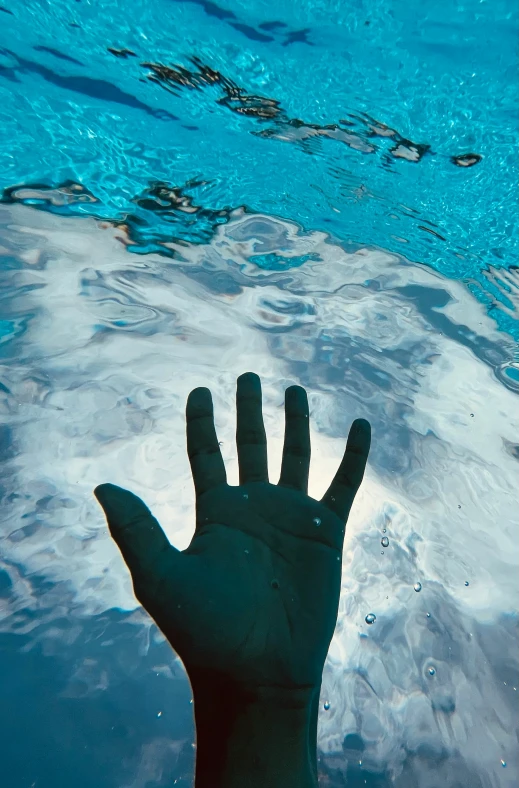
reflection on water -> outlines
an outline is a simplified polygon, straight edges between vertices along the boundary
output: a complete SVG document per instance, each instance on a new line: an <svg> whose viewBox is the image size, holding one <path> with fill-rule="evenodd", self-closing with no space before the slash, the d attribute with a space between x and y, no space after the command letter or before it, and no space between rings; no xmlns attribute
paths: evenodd
<svg viewBox="0 0 519 788"><path fill-rule="evenodd" d="M230 483L238 483L234 438L235 377L251 368L261 376L272 481L281 462L284 388L296 382L308 390L313 430L310 493L320 498L336 469L352 419L365 416L372 424L373 443L368 469L348 525L339 618L324 673L318 738L321 785L407 788L513 786L517 781L517 562L518 365L512 342L463 284L383 250L347 247L324 233L306 231L280 218L238 209L229 212L207 242L171 241L172 256L129 254L127 229L6 204L0 206L2 285L1 431L3 532L0 550L1 664L8 691L0 731L7 755L5 773L16 775L5 786L108 786L191 785L194 735L189 683L168 645L135 601L128 573L91 492L95 485L108 480L131 489L147 502L177 548L186 548L193 532L194 497L185 448L184 406L190 389L209 384ZM515 320L518 306L517 270L507 273L507 309ZM19 743L28 740L36 745L27 759ZM21 709L19 684L29 702Z"/></svg>

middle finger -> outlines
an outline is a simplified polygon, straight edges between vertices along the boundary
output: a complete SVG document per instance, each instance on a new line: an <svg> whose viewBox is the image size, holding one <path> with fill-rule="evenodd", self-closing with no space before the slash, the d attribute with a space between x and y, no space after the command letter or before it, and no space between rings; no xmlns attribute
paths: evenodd
<svg viewBox="0 0 519 788"><path fill-rule="evenodd" d="M239 485L251 482L268 482L267 444L262 412L262 396L260 379L255 373L249 372L240 376L237 381L236 403L237 409L237 424L236 437L239 467Z"/></svg>

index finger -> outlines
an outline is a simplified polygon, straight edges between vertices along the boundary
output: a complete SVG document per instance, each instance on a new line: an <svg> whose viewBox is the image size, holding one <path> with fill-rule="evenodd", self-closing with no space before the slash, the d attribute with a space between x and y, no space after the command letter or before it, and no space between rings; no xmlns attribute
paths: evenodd
<svg viewBox="0 0 519 788"><path fill-rule="evenodd" d="M215 429L212 398L210 390L204 386L195 389L189 394L186 407L186 423L187 449L195 488L195 492L197 497L215 486L226 483L226 472Z"/></svg>

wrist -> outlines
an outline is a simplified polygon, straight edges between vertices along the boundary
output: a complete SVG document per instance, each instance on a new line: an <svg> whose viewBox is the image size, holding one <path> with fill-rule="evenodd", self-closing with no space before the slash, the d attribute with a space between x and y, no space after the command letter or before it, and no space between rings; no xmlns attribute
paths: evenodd
<svg viewBox="0 0 519 788"><path fill-rule="evenodd" d="M225 679L220 675L206 671L195 675L190 671L193 694L197 740L195 788L301 788L317 788L316 750L317 720L320 687L305 687L296 689L279 687L244 687Z"/></svg>

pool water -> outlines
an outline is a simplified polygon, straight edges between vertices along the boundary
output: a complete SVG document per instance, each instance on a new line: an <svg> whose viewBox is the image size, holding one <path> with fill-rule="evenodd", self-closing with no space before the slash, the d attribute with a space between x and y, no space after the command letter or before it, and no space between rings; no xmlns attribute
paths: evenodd
<svg viewBox="0 0 519 788"><path fill-rule="evenodd" d="M324 671L318 733L320 785L395 788L511 788L518 783L518 586L519 269L517 263L517 6L510 2L421 3L331 1L255 2L83 0L75 3L3 0L0 9L0 441L2 513L0 536L0 784L6 788L147 788L192 785L195 743L190 686L180 662L133 596L130 578L91 491L106 480L131 489L147 502L178 549L188 547L194 528L194 495L185 448L184 406L191 388L209 385L230 483L237 483L234 400L236 376L251 369L262 379L272 481L282 458L284 388L297 382L308 390L312 429L311 494L320 498L335 472L352 419L368 418L374 435L368 469L348 522L338 623Z"/></svg>

